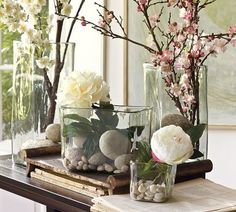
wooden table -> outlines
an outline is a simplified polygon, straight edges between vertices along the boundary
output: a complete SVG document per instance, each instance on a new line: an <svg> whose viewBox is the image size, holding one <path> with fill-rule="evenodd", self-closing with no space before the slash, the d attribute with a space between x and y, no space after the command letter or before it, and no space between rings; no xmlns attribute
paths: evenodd
<svg viewBox="0 0 236 212"><path fill-rule="evenodd" d="M47 209L47 212L70 212L85 211L89 211L92 204L91 198L65 189L61 189L50 184L46 184L42 185L32 180L26 176L26 168L14 165L9 158L0 158L0 188L13 193L29 199L40 203L46 205ZM210 160L203 160L205 161L200 161L183 164L179 165L177 173L176 182L181 182L187 180L201 177L205 178L205 173L211 171L212 167L212 164Z"/></svg>
<svg viewBox="0 0 236 212"><path fill-rule="evenodd" d="M26 171L25 167L16 166L12 163L10 159L0 160L0 188L13 193L29 199L38 202L47 206L47 212L57 211L66 212L89 211L92 204L91 198L79 194L74 192L62 190L54 187L49 184L44 186L40 185L35 181L31 180L30 178L26 177Z"/></svg>

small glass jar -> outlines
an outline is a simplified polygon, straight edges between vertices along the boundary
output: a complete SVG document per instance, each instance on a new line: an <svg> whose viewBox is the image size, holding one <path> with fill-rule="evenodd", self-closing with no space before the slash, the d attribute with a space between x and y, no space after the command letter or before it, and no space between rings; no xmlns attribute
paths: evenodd
<svg viewBox="0 0 236 212"><path fill-rule="evenodd" d="M135 162L131 161L130 164L131 179L130 186L130 195L132 199L140 201L155 202L159 203L167 201L171 197L172 191L174 185L176 173L176 165L170 165L162 163L157 163L153 162L149 163Z"/></svg>
<svg viewBox="0 0 236 212"><path fill-rule="evenodd" d="M115 173L119 173L128 172L130 160L134 159L134 154L131 153L131 149L135 147L135 142L141 140L149 142L150 136L150 129L151 107L139 107L117 106L111 105L111 109L99 108L83 108L61 107L60 112L62 132L62 157L64 166L70 171L93 171Z"/></svg>

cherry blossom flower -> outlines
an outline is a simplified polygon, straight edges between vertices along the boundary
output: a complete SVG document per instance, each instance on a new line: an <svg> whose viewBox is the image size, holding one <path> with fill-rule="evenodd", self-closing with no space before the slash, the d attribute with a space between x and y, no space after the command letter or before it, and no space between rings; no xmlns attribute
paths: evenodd
<svg viewBox="0 0 236 212"><path fill-rule="evenodd" d="M172 82L171 86L170 91L175 97L179 97L181 94L181 88L180 87L177 83L173 84Z"/></svg>

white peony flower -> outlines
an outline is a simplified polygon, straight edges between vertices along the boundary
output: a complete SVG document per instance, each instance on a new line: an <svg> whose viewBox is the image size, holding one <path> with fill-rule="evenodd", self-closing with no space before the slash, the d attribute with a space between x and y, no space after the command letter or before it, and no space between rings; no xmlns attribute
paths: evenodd
<svg viewBox="0 0 236 212"><path fill-rule="evenodd" d="M95 103L99 101L103 101L105 102L110 101L109 94L109 86L103 81L102 77L93 72L78 72L74 71L68 76L63 79L62 82L60 89L57 96L57 101L59 105L66 106L84 108L90 108L93 103Z"/></svg>
<svg viewBox="0 0 236 212"><path fill-rule="evenodd" d="M193 146L189 135L185 133L181 127L172 125L170 125L165 127L161 128L154 133L151 140L151 148L155 158L156 158L162 162L172 165L175 164L179 164L183 162L191 157L193 153Z"/></svg>

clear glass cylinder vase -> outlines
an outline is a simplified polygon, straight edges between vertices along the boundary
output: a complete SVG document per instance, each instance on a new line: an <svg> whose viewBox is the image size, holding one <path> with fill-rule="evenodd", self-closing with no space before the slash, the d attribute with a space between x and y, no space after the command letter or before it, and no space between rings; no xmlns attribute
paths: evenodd
<svg viewBox="0 0 236 212"><path fill-rule="evenodd" d="M155 202L159 203L167 201L171 197L172 191L174 185L176 173L176 165L171 165L160 163L155 163L151 165L150 163L136 162L131 161L130 164L131 179L130 184L130 195L132 199L140 201Z"/></svg>
<svg viewBox="0 0 236 212"><path fill-rule="evenodd" d="M64 166L70 171L93 171L115 173L125 173L129 171L129 163L131 159L135 159L131 149L136 148L136 142L141 141L149 142L150 138L150 129L151 107L145 107L115 106L110 105L109 108L81 108L61 107L60 112L62 132L62 157Z"/></svg>
<svg viewBox="0 0 236 212"><path fill-rule="evenodd" d="M207 67L205 66L199 67L191 73L195 76L195 81L194 96L189 90L189 95L181 96L184 88L180 86L183 74L181 71L177 71L176 74L179 78L178 84L168 84L168 77L172 77L174 75L168 73L162 72L159 66L155 67L151 64L144 64L144 85L145 105L151 105L155 107L154 112L155 113L152 130L169 125L174 125L181 126L186 133L190 128L201 124L206 125L202 135L199 140L196 144L195 148L202 152L204 156L200 158L207 158L208 132L208 115L207 92ZM195 101L196 103L195 109L187 108L188 101ZM183 113L186 108L187 112ZM191 99L193 95L195 99ZM179 104L182 107L178 107Z"/></svg>
<svg viewBox="0 0 236 212"><path fill-rule="evenodd" d="M57 89L60 85L60 78L55 79L56 77L68 74L73 71L74 65L74 53L75 43L50 43L47 48L41 49L36 45L15 41L14 44L13 55L14 63L13 76L12 99L12 120L11 124L12 138L12 154L14 162L20 164L25 164L19 154L22 149L32 148L47 145L51 145L53 142L47 140L45 134L45 130L48 124L55 122L53 121L59 122L59 113L57 110L56 105L53 105L54 115L52 120L48 121L49 114L52 109L52 95L57 92L52 91L55 87L55 83L58 83ZM58 69L60 64L60 72Z"/></svg>
<svg viewBox="0 0 236 212"><path fill-rule="evenodd" d="M158 68L149 63L145 63L143 64L144 76L144 93L145 105L153 107L152 122L151 127L152 127L151 131L154 132L158 129L160 128L159 121L159 111L158 92L158 79L159 81L158 74Z"/></svg>

